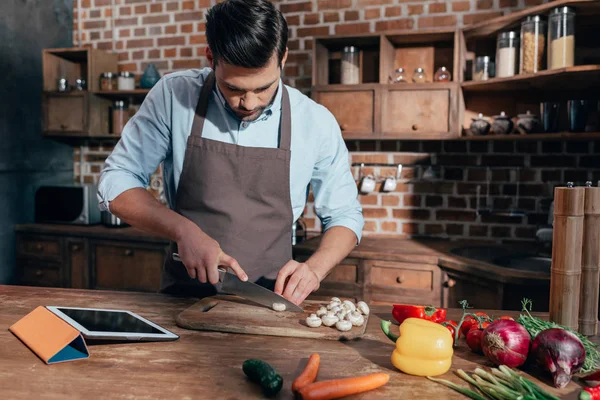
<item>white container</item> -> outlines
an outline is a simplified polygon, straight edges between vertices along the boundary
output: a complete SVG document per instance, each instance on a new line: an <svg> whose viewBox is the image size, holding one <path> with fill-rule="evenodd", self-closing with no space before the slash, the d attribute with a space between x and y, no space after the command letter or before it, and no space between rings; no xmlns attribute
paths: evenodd
<svg viewBox="0 0 600 400"><path fill-rule="evenodd" d="M359 84L360 82L359 50L353 46L346 46L343 50L342 56L341 77L341 84Z"/></svg>
<svg viewBox="0 0 600 400"><path fill-rule="evenodd" d="M118 78L118 90L135 90L135 78L133 73L124 71L119 73Z"/></svg>
<svg viewBox="0 0 600 400"><path fill-rule="evenodd" d="M496 77L508 77L513 76L518 73L519 33L515 31L510 31L508 32L503 32L498 35L497 42L496 65Z"/></svg>

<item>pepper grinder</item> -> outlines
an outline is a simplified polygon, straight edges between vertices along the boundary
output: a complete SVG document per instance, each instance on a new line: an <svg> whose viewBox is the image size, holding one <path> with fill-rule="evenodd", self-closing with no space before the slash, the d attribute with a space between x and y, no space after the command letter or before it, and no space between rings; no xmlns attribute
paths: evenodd
<svg viewBox="0 0 600 400"><path fill-rule="evenodd" d="M585 188L584 203L584 226L582 256L582 268L580 302L579 330L582 335L589 336L597 335L598 323L598 306L600 283L600 187L592 187L592 182L588 181Z"/></svg>
<svg viewBox="0 0 600 400"><path fill-rule="evenodd" d="M581 187L573 187L573 182L568 182L567 187L556 187L554 191L554 220L550 293L549 320L577 331L578 326L581 280L582 242L583 238L585 189Z"/></svg>

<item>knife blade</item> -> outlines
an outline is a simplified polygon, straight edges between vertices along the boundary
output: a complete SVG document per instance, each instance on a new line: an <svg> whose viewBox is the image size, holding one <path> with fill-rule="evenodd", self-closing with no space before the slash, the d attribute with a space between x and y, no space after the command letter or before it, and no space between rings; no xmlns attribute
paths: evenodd
<svg viewBox="0 0 600 400"><path fill-rule="evenodd" d="M243 282L233 273L218 267L219 273L219 281L222 283L220 292L237 295L272 309L274 303L283 303L286 307L285 311L300 312L304 312L304 310L284 297L275 293L268 289L250 281ZM177 261L181 261L177 253L173 253L173 259Z"/></svg>

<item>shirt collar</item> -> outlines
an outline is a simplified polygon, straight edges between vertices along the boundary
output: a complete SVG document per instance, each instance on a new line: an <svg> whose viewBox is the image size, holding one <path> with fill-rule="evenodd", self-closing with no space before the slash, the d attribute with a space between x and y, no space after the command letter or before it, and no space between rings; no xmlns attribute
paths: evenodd
<svg viewBox="0 0 600 400"><path fill-rule="evenodd" d="M272 102L266 107L261 116L256 119L256 121L268 118L270 116L275 112L282 110L282 91L283 83L281 77L279 80L276 94ZM235 114L231 109L220 89L218 84L215 81L214 90L222 106L230 112L233 116L237 118Z"/></svg>

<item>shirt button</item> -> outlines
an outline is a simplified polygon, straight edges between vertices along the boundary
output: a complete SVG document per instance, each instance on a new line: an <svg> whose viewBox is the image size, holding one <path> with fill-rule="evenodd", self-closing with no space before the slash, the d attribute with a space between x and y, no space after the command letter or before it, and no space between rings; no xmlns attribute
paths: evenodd
<svg viewBox="0 0 600 400"><path fill-rule="evenodd" d="M248 124L247 122L242 122L241 125L242 129L243 129L247 128Z"/></svg>

